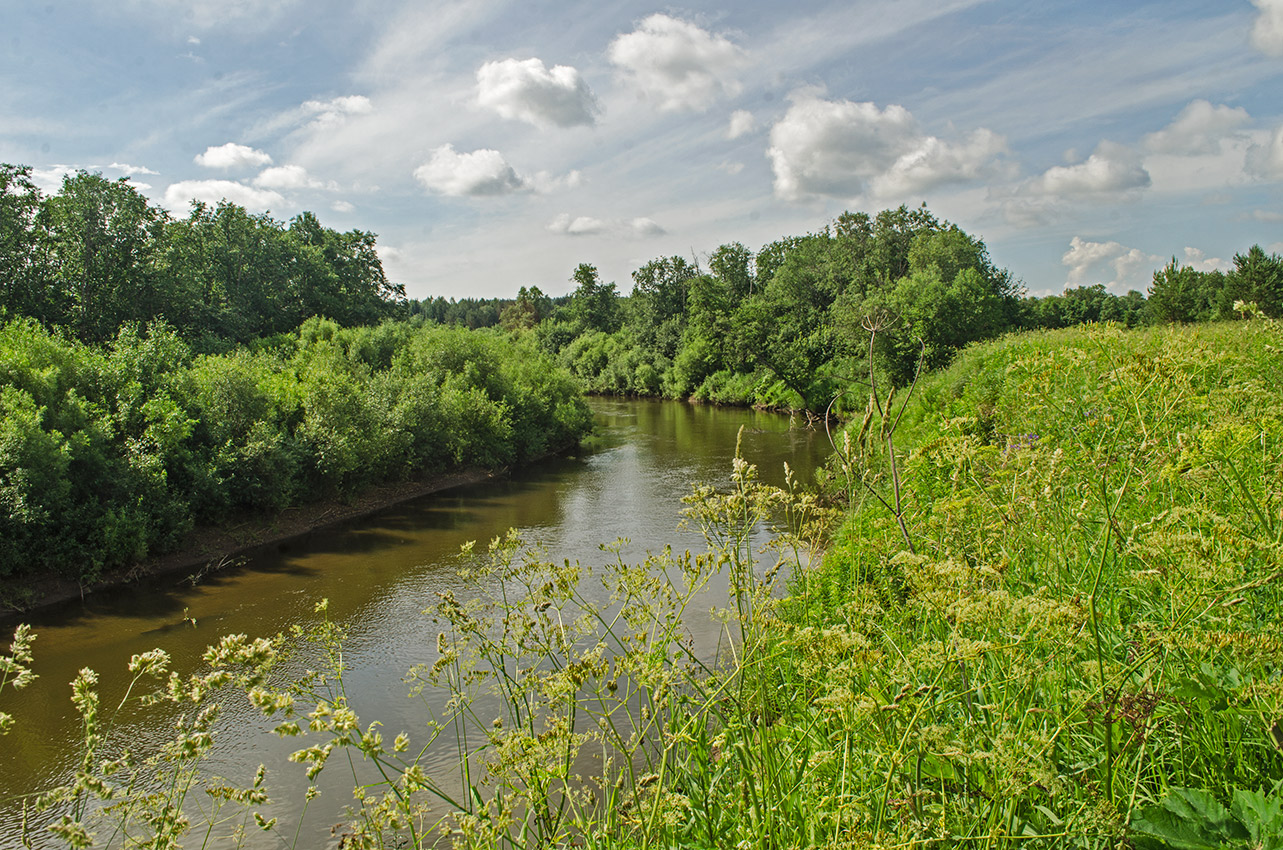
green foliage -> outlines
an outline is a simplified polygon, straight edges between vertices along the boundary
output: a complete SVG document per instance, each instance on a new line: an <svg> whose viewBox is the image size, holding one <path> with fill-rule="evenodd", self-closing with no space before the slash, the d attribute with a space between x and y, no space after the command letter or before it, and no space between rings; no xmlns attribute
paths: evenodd
<svg viewBox="0 0 1283 850"><path fill-rule="evenodd" d="M1188 266L1180 266L1174 257L1169 264L1161 270L1155 272L1148 299L1150 313L1157 321L1172 322L1187 322L1205 321L1213 317L1217 292L1217 278L1200 272Z"/></svg>
<svg viewBox="0 0 1283 850"><path fill-rule="evenodd" d="M1235 301L1254 302L1266 317L1283 318L1283 258L1276 254L1267 255L1257 244L1246 253L1234 256L1234 269L1224 276L1224 284L1218 293L1217 304L1219 317L1229 318L1234 315L1233 305Z"/></svg>
<svg viewBox="0 0 1283 850"><path fill-rule="evenodd" d="M400 311L404 288L388 282L376 251L374 234L360 231L341 233L323 227L312 213L301 213L286 226L265 215L256 216L225 200L214 207L196 203L187 218L177 219L150 203L124 178L114 181L83 171L65 177L59 193L43 197L30 179L30 168L0 164L0 316L32 317L47 327L62 327L83 342L106 343L127 323L162 319L202 351L225 350L230 344L293 330L306 317L325 314L346 325L373 324Z"/></svg>
<svg viewBox="0 0 1283 850"><path fill-rule="evenodd" d="M1278 850L1283 847L1283 800L1277 797L1270 798L1261 792L1235 789L1228 810L1209 792L1187 788L1172 788L1158 804L1147 807L1130 823L1134 846L1145 850L1219 850L1223 848L1242 848L1246 850Z"/></svg>
<svg viewBox="0 0 1283 850"><path fill-rule="evenodd" d="M853 508L820 570L797 578L786 618L797 630L779 644L806 707L788 734L843 756L849 791L838 793L870 844L979 838L997 846L1247 846L1273 830L1272 802L1259 791L1283 784L1283 758L1275 731L1283 714L1277 671L1283 657L1278 635L1283 445L1283 409L1271 387L1281 366L1276 328L1258 321L1127 333L1114 328L1022 335L967 349L949 370L926 378L904 418L901 465L906 523L918 553L910 553L893 514L876 498L891 499L891 472L875 414L842 437L832 486Z"/></svg>
<svg viewBox="0 0 1283 850"><path fill-rule="evenodd" d="M196 522L219 522L236 513L272 511L325 496L348 496L373 483L435 473L458 466L498 467L529 460L573 444L592 427L576 383L532 345L471 331L396 323L346 329L331 320L310 319L282 346L197 356L168 324L125 325L107 347L93 347L54 335L27 318L0 326L0 563L0 576L30 576L49 573L85 580L178 546Z"/></svg>

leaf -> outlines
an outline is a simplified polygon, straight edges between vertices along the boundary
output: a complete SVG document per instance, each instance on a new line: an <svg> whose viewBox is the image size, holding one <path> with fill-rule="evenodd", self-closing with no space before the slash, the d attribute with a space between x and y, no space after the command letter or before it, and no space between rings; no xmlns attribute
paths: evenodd
<svg viewBox="0 0 1283 850"><path fill-rule="evenodd" d="M1236 788L1230 806L1235 818L1247 827L1254 848L1261 850L1278 850L1283 847L1283 798L1276 797L1268 798L1259 791L1247 791Z"/></svg>
<svg viewBox="0 0 1283 850"><path fill-rule="evenodd" d="M1249 838L1249 831L1221 804L1209 792L1196 789L1172 788L1159 805L1147 807L1131 822L1131 831L1139 837L1157 839L1161 842L1155 846L1182 850L1218 850L1225 847L1244 846Z"/></svg>

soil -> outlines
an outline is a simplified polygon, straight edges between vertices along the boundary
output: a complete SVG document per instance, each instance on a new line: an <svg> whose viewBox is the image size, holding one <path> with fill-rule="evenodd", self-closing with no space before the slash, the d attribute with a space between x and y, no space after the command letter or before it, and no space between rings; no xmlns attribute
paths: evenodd
<svg viewBox="0 0 1283 850"><path fill-rule="evenodd" d="M0 581L0 624L19 620L21 615L34 609L86 596L103 588L125 584L150 576L209 568L226 559L260 548L304 536L316 530L366 516L397 504L436 492L489 479L501 473L479 469L471 469L419 479L376 485L346 500L331 499L287 509L273 516L245 515L221 525L197 527L177 551L151 557L129 568L104 575L96 582L84 585L64 578L45 577Z"/></svg>

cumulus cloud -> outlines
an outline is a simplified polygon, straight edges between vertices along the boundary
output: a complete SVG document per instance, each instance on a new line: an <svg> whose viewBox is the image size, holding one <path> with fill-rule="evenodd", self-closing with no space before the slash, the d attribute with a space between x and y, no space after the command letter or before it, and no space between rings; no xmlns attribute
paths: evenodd
<svg viewBox="0 0 1283 850"><path fill-rule="evenodd" d="M264 152L244 145L229 142L220 146L211 146L193 159L195 163L204 167L228 170L235 168L257 167L271 164L272 160L271 156Z"/></svg>
<svg viewBox="0 0 1283 850"><path fill-rule="evenodd" d="M1249 40L1255 48L1270 56L1283 56L1283 0L1252 0L1260 12L1253 26Z"/></svg>
<svg viewBox="0 0 1283 850"><path fill-rule="evenodd" d="M466 153L457 153L449 143L434 150L430 159L414 171L414 176L429 192L449 196L488 196L508 194L528 189L528 183L512 168L497 150L481 149Z"/></svg>
<svg viewBox="0 0 1283 850"><path fill-rule="evenodd" d="M982 127L957 143L946 142L936 137L926 136L919 140L917 146L899 156L885 173L875 176L870 183L874 195L880 197L899 197L922 192L944 183L966 181L981 177L997 158L1008 151L1004 137Z"/></svg>
<svg viewBox="0 0 1283 850"><path fill-rule="evenodd" d="M608 58L646 97L654 99L662 111L704 110L722 96L737 94L742 89L735 76L746 61L745 52L723 36L713 34L689 22L658 13L644 19L633 32L618 36L609 46Z"/></svg>
<svg viewBox="0 0 1283 850"><path fill-rule="evenodd" d="M1129 148L1103 140L1095 151L1085 161L1073 165L1052 167L1030 184L1030 189L1036 194L1069 199L1097 196L1116 196L1141 190L1151 185L1150 175L1141 164L1139 156Z"/></svg>
<svg viewBox="0 0 1283 850"><path fill-rule="evenodd" d="M344 123L349 116L369 114L373 111L373 105L368 97L361 95L340 96L329 100L307 100L299 107L303 114L312 117L311 124L316 127L333 127Z"/></svg>
<svg viewBox="0 0 1283 850"><path fill-rule="evenodd" d="M820 195L852 198L868 191L882 199L923 191L946 183L970 180L985 174L996 164L996 158L1007 150L1004 138L986 129L976 130L960 142L950 142L923 133L907 109L894 104L882 109L870 102L830 101L808 94L798 94L784 117L772 127L767 154L773 164L775 193L788 200Z"/></svg>
<svg viewBox="0 0 1283 850"><path fill-rule="evenodd" d="M31 180L42 193L49 194L55 194L61 190L64 178L73 174L78 170L75 166L57 164L43 169L34 167L31 172Z"/></svg>
<svg viewBox="0 0 1283 850"><path fill-rule="evenodd" d="M604 220L587 216L572 217L568 214L559 214L546 228L551 232L569 236L594 235L604 232L607 228L607 224Z"/></svg>
<svg viewBox="0 0 1283 850"><path fill-rule="evenodd" d="M252 212L264 212L274 207L278 208L284 205L284 198L274 190L257 188L234 181L224 180L189 180L172 183L165 191L164 204L172 210L181 210L194 200L216 205L222 199L238 205Z"/></svg>
<svg viewBox="0 0 1283 850"><path fill-rule="evenodd" d="M344 214L353 212L355 210L355 206L350 202L343 200L336 200L329 206L333 211Z"/></svg>
<svg viewBox="0 0 1283 850"><path fill-rule="evenodd" d="M525 60L509 59L485 63L477 72L478 103L505 118L519 120L541 127L553 126L562 127L594 124L600 108L591 90L575 68L561 65L548 69L537 57Z"/></svg>
<svg viewBox="0 0 1283 850"><path fill-rule="evenodd" d="M1223 105L1215 106L1206 100L1198 99L1189 103L1166 128L1144 137L1143 144L1149 152L1192 156L1219 153L1221 140L1251 121L1247 110Z"/></svg>
<svg viewBox="0 0 1283 850"><path fill-rule="evenodd" d="M1200 272L1209 272L1217 270L1225 271L1232 267L1232 263L1227 262L1220 258L1208 257L1204 251L1195 247L1186 246L1183 251L1184 255L1183 265L1189 266Z"/></svg>
<svg viewBox="0 0 1283 850"><path fill-rule="evenodd" d="M730 117L727 133L727 138L732 140L740 137L752 132L755 128L755 119L751 112L744 110L736 110Z"/></svg>
<svg viewBox="0 0 1283 850"><path fill-rule="evenodd" d="M113 162L108 167L119 172L125 176L131 177L139 174L150 175L158 175L158 172L146 167L122 163Z"/></svg>
<svg viewBox="0 0 1283 850"><path fill-rule="evenodd" d="M1259 179L1266 180L1272 180L1283 179L1283 125L1281 125L1264 142L1252 145L1247 152L1245 165L1249 174Z"/></svg>
<svg viewBox="0 0 1283 850"><path fill-rule="evenodd" d="M260 188L277 189L337 189L336 185L332 183L326 183L309 175L304 167L292 164L288 165L270 167L264 170L253 179L253 185Z"/></svg>
<svg viewBox="0 0 1283 850"><path fill-rule="evenodd" d="M1075 235L1061 261L1068 269L1066 288L1102 283L1109 289L1117 291L1132 289L1145 290L1152 280L1153 271L1164 263L1164 258L1146 253L1134 248L1129 248L1115 241L1103 242L1087 241Z"/></svg>
<svg viewBox="0 0 1283 850"><path fill-rule="evenodd" d="M567 236L580 236L601 235L630 238L642 238L663 235L666 231L652 219L647 217L607 220L586 216L573 217L568 214L561 214L552 220L546 227L549 232Z"/></svg>

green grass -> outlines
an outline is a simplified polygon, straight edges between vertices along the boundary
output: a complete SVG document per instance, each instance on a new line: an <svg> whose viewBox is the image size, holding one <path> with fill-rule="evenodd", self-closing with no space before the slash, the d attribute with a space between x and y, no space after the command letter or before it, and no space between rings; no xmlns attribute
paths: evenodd
<svg viewBox="0 0 1283 850"><path fill-rule="evenodd" d="M1199 788L1228 804L1236 790L1279 792L1283 760L1271 731L1283 715L1283 624L1279 614L1283 492L1282 335L1264 322L1128 331L1107 327L1021 335L966 350L953 367L924 381L901 427L907 524L919 555L909 556L891 514L862 492L819 570L800 576L788 607L782 645L796 727L832 755L837 792L821 811L844 812L855 843L1011 846L1123 846L1131 819L1175 788ZM873 491L881 487L879 457L864 455L866 477Z"/></svg>

